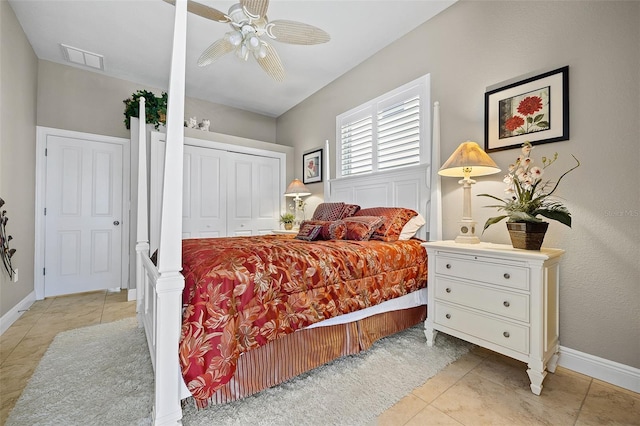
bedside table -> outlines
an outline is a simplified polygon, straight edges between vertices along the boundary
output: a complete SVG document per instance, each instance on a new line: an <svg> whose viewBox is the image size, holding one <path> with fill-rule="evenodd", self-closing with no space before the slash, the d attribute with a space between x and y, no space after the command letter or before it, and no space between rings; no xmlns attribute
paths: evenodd
<svg viewBox="0 0 640 426"><path fill-rule="evenodd" d="M298 234L299 230L292 229L292 230L277 229L273 229L271 232L274 234Z"/></svg>
<svg viewBox="0 0 640 426"><path fill-rule="evenodd" d="M539 251L520 250L508 245L486 243L474 244L463 244L452 241L424 242L428 255L428 307L425 331L428 346L432 346L438 331L443 332L513 358L527 363L531 390L535 395L540 395L543 381L548 371L554 372L557 364L559 345L559 262L564 250L543 248Z"/></svg>

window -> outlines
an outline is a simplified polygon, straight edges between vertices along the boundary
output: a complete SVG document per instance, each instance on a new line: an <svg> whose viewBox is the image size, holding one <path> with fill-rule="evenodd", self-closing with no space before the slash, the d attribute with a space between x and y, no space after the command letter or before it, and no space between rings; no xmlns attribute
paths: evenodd
<svg viewBox="0 0 640 426"><path fill-rule="evenodd" d="M421 164L428 160L430 107L429 92L429 74L342 114L337 117L337 178Z"/></svg>

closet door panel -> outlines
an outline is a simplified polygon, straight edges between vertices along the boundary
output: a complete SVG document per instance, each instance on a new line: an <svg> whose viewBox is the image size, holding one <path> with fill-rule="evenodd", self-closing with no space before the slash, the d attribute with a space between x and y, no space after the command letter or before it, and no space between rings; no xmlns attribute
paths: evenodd
<svg viewBox="0 0 640 426"><path fill-rule="evenodd" d="M227 227L229 236L254 235L270 233L278 224L278 217L280 196L280 163L278 159L237 153L229 153L230 161L227 163L231 169L228 175L231 180L228 185L229 190L228 197L228 218Z"/></svg>
<svg viewBox="0 0 640 426"><path fill-rule="evenodd" d="M189 146L185 146L184 182L183 203L183 238L202 238L226 236L226 176L223 170L224 160L227 154L225 151Z"/></svg>

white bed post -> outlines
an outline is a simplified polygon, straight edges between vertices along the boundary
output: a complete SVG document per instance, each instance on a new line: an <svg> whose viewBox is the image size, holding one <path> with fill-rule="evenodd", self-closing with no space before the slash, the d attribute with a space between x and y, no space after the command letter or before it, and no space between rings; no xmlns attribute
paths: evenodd
<svg viewBox="0 0 640 426"><path fill-rule="evenodd" d="M430 167L431 174L430 178L431 184L429 230L429 240L434 241L442 240L442 216L441 193L441 179L437 172L440 167L440 121L439 102L435 101L434 106L433 115L432 148L431 169Z"/></svg>
<svg viewBox="0 0 640 426"><path fill-rule="evenodd" d="M146 114L145 97L139 97L139 133L138 141L139 145L138 150L138 175L137 222L136 267L136 275L137 283L144 283L146 273L142 261L142 254L149 255L148 226L147 170L146 149ZM145 286L138 284L136 290L136 309L140 326L142 326L143 306Z"/></svg>
<svg viewBox="0 0 640 426"><path fill-rule="evenodd" d="M323 196L324 202L329 202L331 197L330 176L330 162L331 160L330 155L329 140L325 140L325 144L324 163L323 165L324 169L324 184L323 189L324 193Z"/></svg>
<svg viewBox="0 0 640 426"><path fill-rule="evenodd" d="M157 283L156 366L155 396L153 414L154 425L179 424L182 414L180 402L180 381L182 380L178 355L178 349L181 327L181 294L184 287L184 278L180 272L182 268L182 206L184 121L185 75L187 11L187 0L176 0L175 5L175 20L168 99L166 144L158 260L159 277Z"/></svg>

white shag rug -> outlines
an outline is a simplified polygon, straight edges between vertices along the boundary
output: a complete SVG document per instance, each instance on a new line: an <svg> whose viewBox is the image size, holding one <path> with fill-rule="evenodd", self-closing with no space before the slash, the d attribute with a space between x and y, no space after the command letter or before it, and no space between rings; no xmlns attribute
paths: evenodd
<svg viewBox="0 0 640 426"><path fill-rule="evenodd" d="M197 411L191 402L183 410L183 425L310 425L327 425L350 426L370 424L379 415L471 348L470 344L440 333L434 347L427 347L422 325L418 325L377 342L372 348L360 354L339 359L280 385L239 401ZM153 374L143 330L137 327L136 318L63 332L56 336L9 416L6 426L30 425L98 425L102 426L149 425L152 404Z"/></svg>

